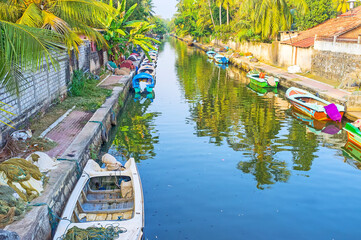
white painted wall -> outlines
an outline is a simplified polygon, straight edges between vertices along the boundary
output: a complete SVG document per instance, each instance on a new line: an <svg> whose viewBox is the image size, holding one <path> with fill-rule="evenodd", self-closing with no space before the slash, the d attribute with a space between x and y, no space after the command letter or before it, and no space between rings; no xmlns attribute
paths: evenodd
<svg viewBox="0 0 361 240"><path fill-rule="evenodd" d="M328 51L342 53L352 54L357 55L361 55L361 44L354 43L336 42L335 43L330 41L320 41L316 40L314 46L315 50L324 51Z"/></svg>
<svg viewBox="0 0 361 240"><path fill-rule="evenodd" d="M243 53L251 52L254 56L263 62L283 67L287 67L297 65L301 67L302 71L311 71L311 61L313 52L313 48L299 48L277 42L270 43L248 42L244 42L240 43L232 41L229 41L226 45L231 48L239 51Z"/></svg>

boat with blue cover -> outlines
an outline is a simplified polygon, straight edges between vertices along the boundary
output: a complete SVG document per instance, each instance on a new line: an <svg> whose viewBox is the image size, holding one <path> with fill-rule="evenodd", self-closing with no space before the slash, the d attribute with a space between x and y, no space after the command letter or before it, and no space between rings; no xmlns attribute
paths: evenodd
<svg viewBox="0 0 361 240"><path fill-rule="evenodd" d="M208 57L208 58L212 59L218 54L216 52L212 51L207 51L206 53Z"/></svg>
<svg viewBox="0 0 361 240"><path fill-rule="evenodd" d="M214 56L214 59L216 63L223 64L228 64L229 60L228 58L222 55L218 54Z"/></svg>
<svg viewBox="0 0 361 240"><path fill-rule="evenodd" d="M133 77L132 84L132 86L135 92L135 93L144 92L152 92L155 85L155 81L153 77L150 74L146 73L140 73ZM141 85L142 81L146 85L144 90L141 89Z"/></svg>

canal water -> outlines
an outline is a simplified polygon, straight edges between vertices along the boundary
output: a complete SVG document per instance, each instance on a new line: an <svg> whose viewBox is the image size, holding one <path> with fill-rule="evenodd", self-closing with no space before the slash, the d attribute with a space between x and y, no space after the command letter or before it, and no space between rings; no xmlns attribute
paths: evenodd
<svg viewBox="0 0 361 240"><path fill-rule="evenodd" d="M127 157L134 157L137 161L142 181L145 201L145 239L179 240L188 239L222 239L361 239L361 178L360 163L351 158L358 154L354 146L346 145L346 134L341 131L337 133L339 126L316 122L290 110L283 91L263 93L249 87L245 74L231 68L220 67L208 61L205 54L193 49L174 39L170 39L161 46L158 62L155 94L139 98L133 95L127 101L108 152L124 163Z"/></svg>

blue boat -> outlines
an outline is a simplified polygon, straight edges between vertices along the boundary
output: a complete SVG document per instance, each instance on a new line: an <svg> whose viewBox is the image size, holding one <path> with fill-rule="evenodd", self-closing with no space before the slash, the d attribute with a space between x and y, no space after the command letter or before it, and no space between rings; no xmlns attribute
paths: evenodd
<svg viewBox="0 0 361 240"><path fill-rule="evenodd" d="M216 63L221 64L228 64L228 60L229 62L228 58L223 56L223 55L218 54L214 56L214 59Z"/></svg>
<svg viewBox="0 0 361 240"><path fill-rule="evenodd" d="M133 77L132 84L132 86L136 94L142 92L142 90L140 86L140 82L144 82L146 83L146 87L143 91L144 92L152 92L155 85L155 81L153 77L150 74L146 73L140 73Z"/></svg>
<svg viewBox="0 0 361 240"><path fill-rule="evenodd" d="M208 58L213 59L216 54L217 56L217 53L213 51L210 51L206 52L206 53L208 57Z"/></svg>

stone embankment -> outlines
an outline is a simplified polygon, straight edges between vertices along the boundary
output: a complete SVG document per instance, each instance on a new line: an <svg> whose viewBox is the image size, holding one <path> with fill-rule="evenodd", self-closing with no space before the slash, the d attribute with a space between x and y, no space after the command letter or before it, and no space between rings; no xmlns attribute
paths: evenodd
<svg viewBox="0 0 361 240"><path fill-rule="evenodd" d="M230 59L230 63L242 70L247 72L252 70L256 70L264 72L272 76L276 77L280 79L280 86L286 88L293 87L297 87L308 91L319 96L327 101L337 103L345 106L347 111L345 115L346 118L352 121L361 118L361 96L353 94L352 93L342 89L337 89L333 86L313 79L296 74L289 73L281 68L274 67L264 63L260 62L251 62L249 58L245 57L234 57L225 53L222 53ZM193 43L193 46L198 48L205 52L212 48L216 48L220 46L214 46L206 45L199 43ZM181 40L187 42L190 40L177 37L175 37Z"/></svg>
<svg viewBox="0 0 361 240"><path fill-rule="evenodd" d="M132 71L128 76L120 76L112 75L107 77L100 85L101 86L112 89L112 94L104 103L90 118L84 126L80 126L80 129L76 129L71 119L71 114L61 121L63 128L74 128L74 132L79 133L74 135L70 144L65 133L60 131L59 136L64 138L59 145L68 144L60 147L66 148L58 159L59 163L56 169L50 171L45 189L41 196L30 203L33 207L22 219L7 226L4 230L15 232L19 235L20 239L33 240L44 239L51 239L52 226L49 219L56 216L60 216L73 189L86 163L91 157L95 153L99 152L100 147L104 141L107 141L107 135L112 125L115 125L115 119L125 102L130 89L131 80L136 71ZM140 61L136 63L139 67ZM50 219L55 221L58 219Z"/></svg>

